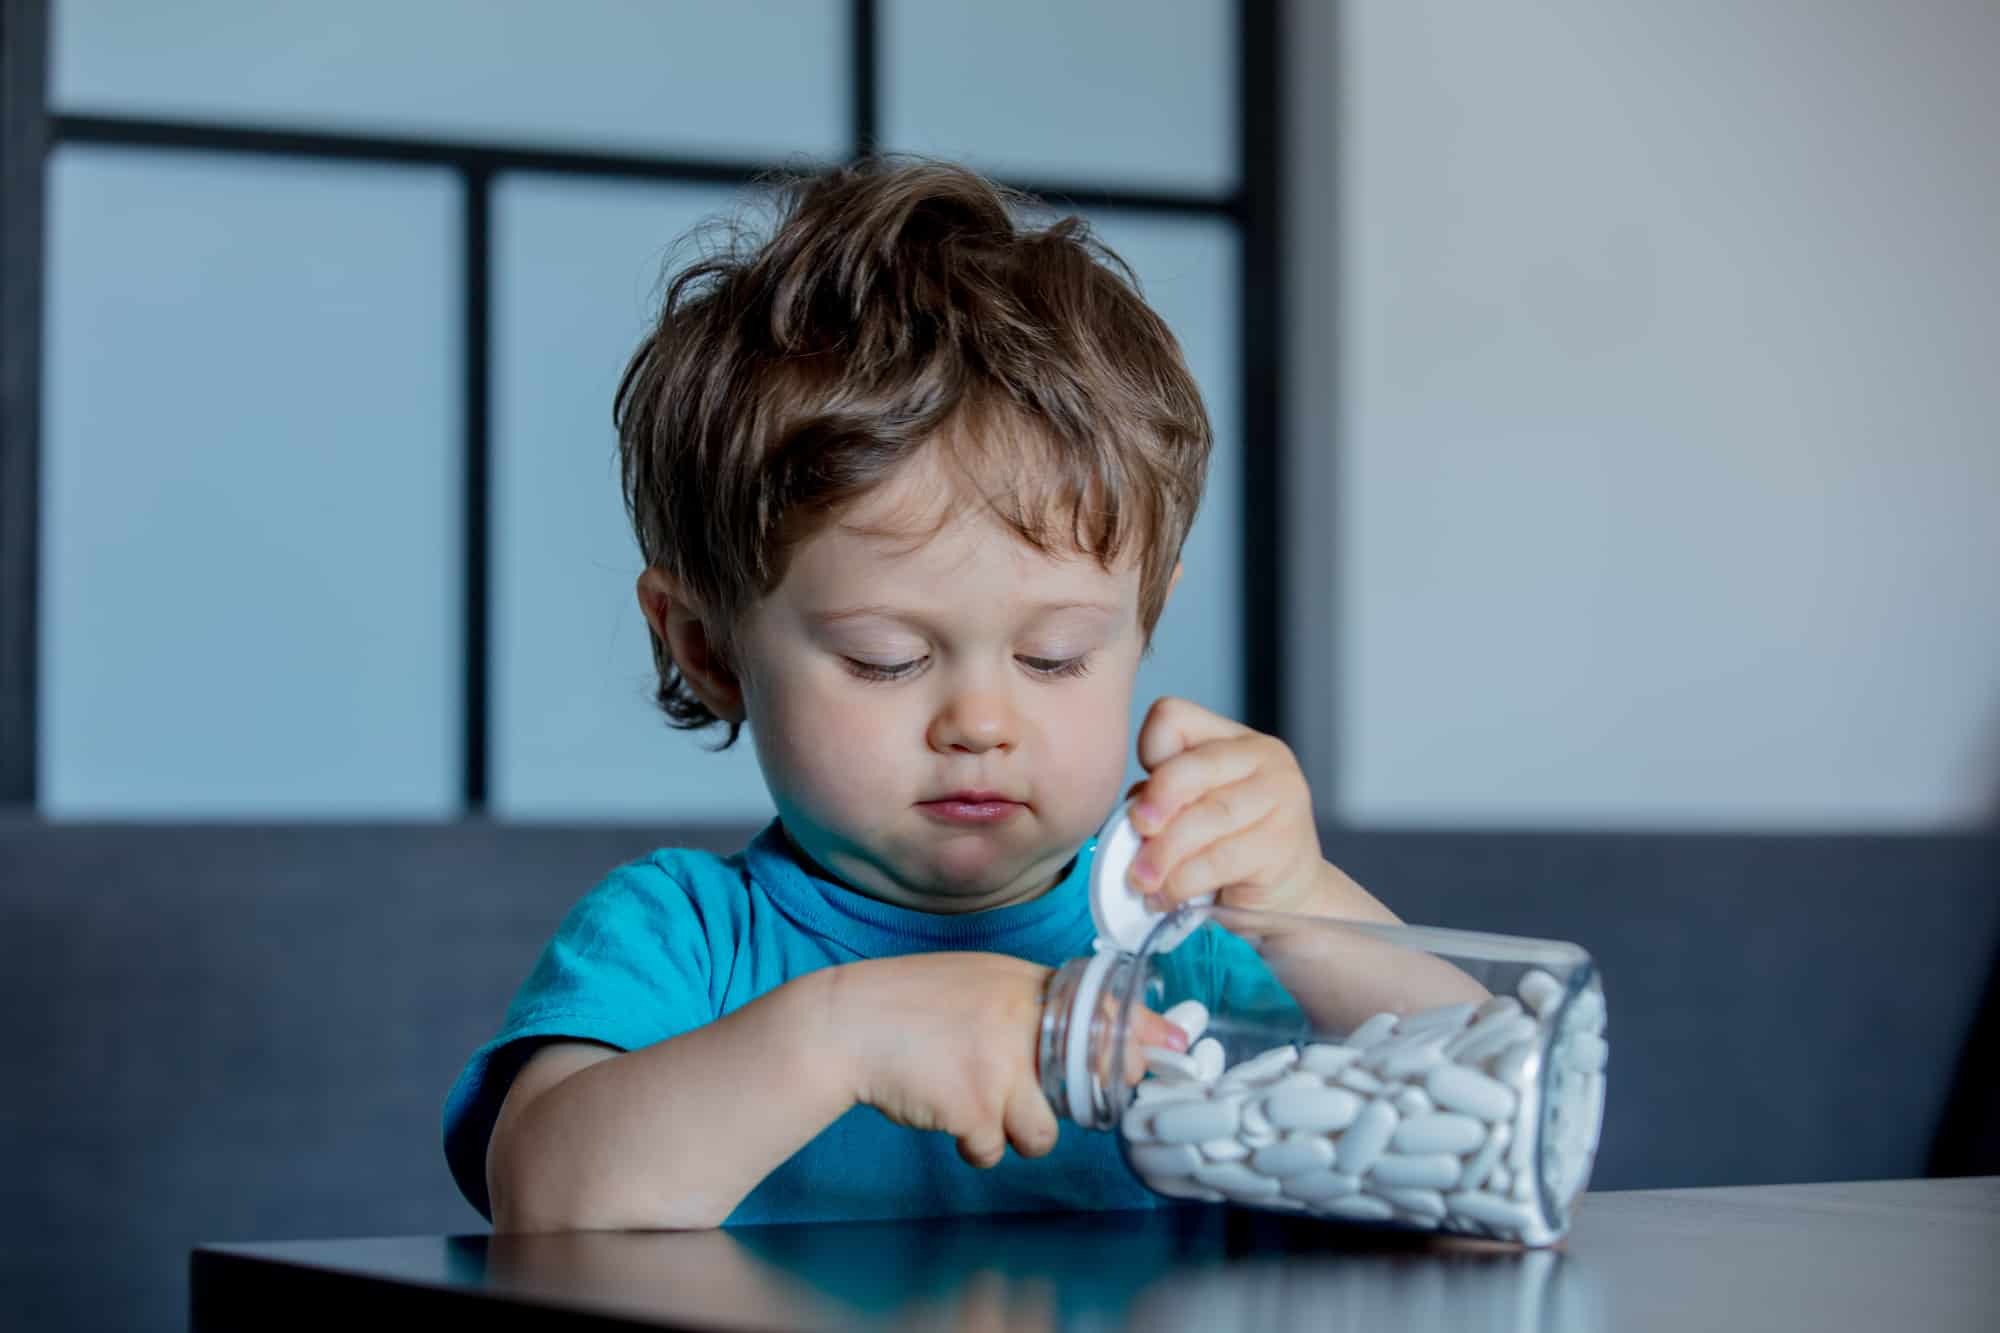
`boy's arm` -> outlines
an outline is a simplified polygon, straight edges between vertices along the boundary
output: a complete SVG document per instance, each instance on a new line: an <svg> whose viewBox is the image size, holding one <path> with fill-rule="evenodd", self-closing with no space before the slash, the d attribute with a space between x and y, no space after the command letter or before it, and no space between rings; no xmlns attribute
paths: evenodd
<svg viewBox="0 0 2000 1333"><path fill-rule="evenodd" d="M707 1227L719 1224L759 1181L854 1103L826 1031L827 972L801 977L708 1024L656 1045L623 1053L588 1042L556 1042L537 1051L523 1066L506 1095L487 1148L486 1172L495 1228L498 1232Z"/></svg>
<svg viewBox="0 0 2000 1333"><path fill-rule="evenodd" d="M968 1165L997 1165L1010 1145L1023 1156L1041 1157L1056 1143L1057 1123L1038 1082L1037 1049L1043 992L1051 970L1017 958L989 953L936 953L849 963L807 974L708 1024L649 1047L620 1054L583 1042L554 1043L532 1056L508 1091L488 1146L487 1179L498 1231L694 1228L718 1226L758 1183L850 1107L868 1104L899 1125L951 1135ZM1137 1019L1135 1042L1185 1050L1185 1034L1150 1012Z"/></svg>

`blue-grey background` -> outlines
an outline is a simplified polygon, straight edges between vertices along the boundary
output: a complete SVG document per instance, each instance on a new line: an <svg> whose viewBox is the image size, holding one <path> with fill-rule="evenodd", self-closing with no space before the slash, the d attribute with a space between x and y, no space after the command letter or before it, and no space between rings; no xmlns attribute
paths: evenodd
<svg viewBox="0 0 2000 1333"><path fill-rule="evenodd" d="M1604 965L1617 1039L1599 1188L2000 1172L1995 819L2000 813L2000 396L1987 367L2000 324L2000 262L1985 235L2000 199L1998 12L1981 2L1470 6L1428 0L1285 1L1284 138L1254 145L1284 186L1285 730L1315 786L1328 853L1408 919L1580 940ZM463 804L463 183L439 167L57 141L42 176L35 802L0 810L0 976L1 1291L32 1327L181 1327L188 1248L204 1241L476 1230L436 1143L441 1096L570 902L608 867L666 841L733 849L769 810L747 743L720 757L659 723L615 474L609 398L680 236L744 201L730 186L503 171L491 187L488 801ZM854 7L845 0L630 4L359 0L339 8L49 0L46 93L50 113L782 165L848 153ZM882 141L1031 181L1220 199L1244 184L1236 2L882 0L875 8ZM1240 227L1223 211L1090 209L1181 338L1219 426L1213 487L1138 702L1169 691L1241 713L1250 646L1239 631L1244 528Z"/></svg>

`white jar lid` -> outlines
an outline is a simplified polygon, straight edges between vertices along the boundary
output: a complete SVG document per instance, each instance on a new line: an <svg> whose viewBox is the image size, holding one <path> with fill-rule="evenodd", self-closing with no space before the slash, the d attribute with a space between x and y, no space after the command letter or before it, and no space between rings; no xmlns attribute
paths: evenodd
<svg viewBox="0 0 2000 1333"><path fill-rule="evenodd" d="M1125 953L1137 953L1164 914L1148 908L1141 893L1128 880L1129 870L1143 842L1131 819L1132 801L1121 804L1102 827L1097 837L1090 879L1090 901L1093 920L1100 943ZM1183 907L1189 919L1175 928L1175 933L1159 942L1160 953L1175 947L1200 924L1195 913ZM1188 907L1212 903L1213 895L1192 900Z"/></svg>

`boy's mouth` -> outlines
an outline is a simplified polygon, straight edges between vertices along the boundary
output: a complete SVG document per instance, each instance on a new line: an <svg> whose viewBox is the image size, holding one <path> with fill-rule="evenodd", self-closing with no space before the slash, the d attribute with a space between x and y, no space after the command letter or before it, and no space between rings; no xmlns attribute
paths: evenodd
<svg viewBox="0 0 2000 1333"><path fill-rule="evenodd" d="M998 793L979 791L960 791L918 802L918 809L935 819L954 824L991 824L1005 820L1022 808L1022 804Z"/></svg>

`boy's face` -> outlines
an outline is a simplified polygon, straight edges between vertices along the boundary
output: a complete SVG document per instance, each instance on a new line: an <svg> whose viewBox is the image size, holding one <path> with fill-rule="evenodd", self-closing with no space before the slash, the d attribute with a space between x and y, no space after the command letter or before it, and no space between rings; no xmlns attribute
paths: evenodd
<svg viewBox="0 0 2000 1333"><path fill-rule="evenodd" d="M845 881L880 900L937 911L977 911L1030 899L1047 888L1122 793L1134 680L1143 649L1137 567L1128 560L1109 573L1087 554L1055 559L1033 550L975 500L926 537L950 484L933 450L794 549L782 584L748 611L737 627L735 660L752 738L786 830L801 850Z"/></svg>

